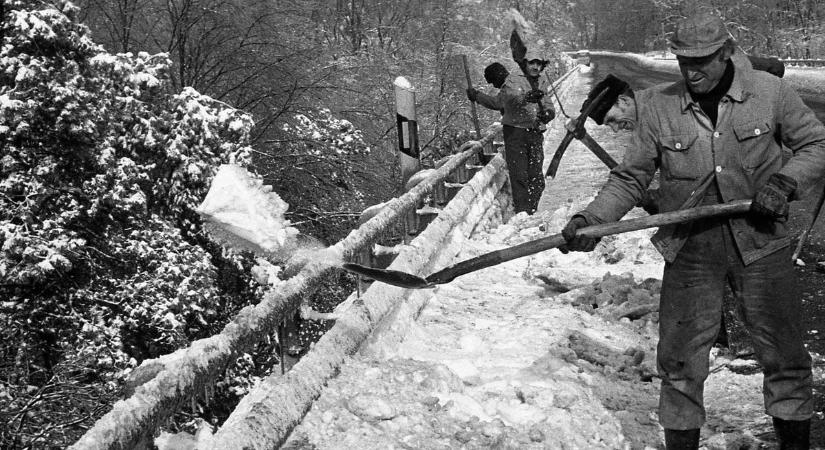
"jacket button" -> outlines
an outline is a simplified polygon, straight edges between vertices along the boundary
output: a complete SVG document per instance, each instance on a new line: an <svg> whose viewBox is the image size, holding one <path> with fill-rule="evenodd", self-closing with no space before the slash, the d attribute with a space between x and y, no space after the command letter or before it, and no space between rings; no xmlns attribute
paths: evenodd
<svg viewBox="0 0 825 450"><path fill-rule="evenodd" d="M758 128L757 127L754 131L754 134L758 136L759 135L761 134L761 130Z"/></svg>
<svg viewBox="0 0 825 450"><path fill-rule="evenodd" d="M720 137L720 133L717 131L713 133L713 137L715 138L719 138Z"/></svg>
<svg viewBox="0 0 825 450"><path fill-rule="evenodd" d="M675 144L675 148L677 149L681 149L682 147L681 143L676 142L678 143Z"/></svg>
<svg viewBox="0 0 825 450"><path fill-rule="evenodd" d="M716 166L715 170L717 173L721 173L723 169L722 166Z"/></svg>

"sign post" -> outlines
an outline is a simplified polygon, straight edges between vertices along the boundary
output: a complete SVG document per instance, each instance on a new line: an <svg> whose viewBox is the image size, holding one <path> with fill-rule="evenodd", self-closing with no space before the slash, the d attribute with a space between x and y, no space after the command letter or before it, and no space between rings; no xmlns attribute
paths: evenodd
<svg viewBox="0 0 825 450"><path fill-rule="evenodd" d="M402 76L398 76L394 81L396 108L396 116L399 150L398 155L401 174L401 185L404 186L411 176L420 169L420 158L415 105L415 90L409 81Z"/></svg>

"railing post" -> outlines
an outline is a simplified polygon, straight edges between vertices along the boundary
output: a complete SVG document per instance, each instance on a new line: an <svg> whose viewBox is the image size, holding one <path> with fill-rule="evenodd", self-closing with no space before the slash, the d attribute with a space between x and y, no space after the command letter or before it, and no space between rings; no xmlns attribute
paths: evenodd
<svg viewBox="0 0 825 450"><path fill-rule="evenodd" d="M405 219L407 235L406 239L410 239L419 233L421 229L425 228L429 222L426 217L422 217L421 211L425 206L429 206L427 202L422 198L415 207L406 214ZM437 169L424 169L412 175L405 185L405 191L409 191L421 182L428 178Z"/></svg>
<svg viewBox="0 0 825 450"><path fill-rule="evenodd" d="M451 173L444 182L439 184L443 187L444 202L448 203L464 185L456 181L460 178L456 174L457 169ZM450 160L451 156L446 156L435 162L435 168L438 169Z"/></svg>
<svg viewBox="0 0 825 450"><path fill-rule="evenodd" d="M482 164L487 164L491 160L500 152L503 147L503 142L499 141L493 141L483 147L482 160Z"/></svg>
<svg viewBox="0 0 825 450"><path fill-rule="evenodd" d="M375 253L376 246L384 247L388 243L385 232L384 236L373 245L362 248L356 255L355 262L361 265L370 267L385 268L390 265L396 255L384 252L379 255ZM386 203L380 203L364 209L359 218L358 225L360 227L382 211ZM358 276L357 279L357 285L358 289L357 294L359 298L365 290L365 284L374 280Z"/></svg>

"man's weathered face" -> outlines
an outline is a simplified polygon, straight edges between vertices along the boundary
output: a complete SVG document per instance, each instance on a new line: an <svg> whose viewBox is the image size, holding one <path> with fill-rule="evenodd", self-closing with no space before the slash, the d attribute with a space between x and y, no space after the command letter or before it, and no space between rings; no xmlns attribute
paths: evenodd
<svg viewBox="0 0 825 450"><path fill-rule="evenodd" d="M634 98L624 95L620 95L616 102L606 114L603 120L603 124L608 126L615 132L622 130L631 131L635 129L637 121L636 114L636 104Z"/></svg>
<svg viewBox="0 0 825 450"><path fill-rule="evenodd" d="M526 69L527 75L533 77L538 77L544 66L542 61L537 59L533 59L526 63Z"/></svg>
<svg viewBox="0 0 825 450"><path fill-rule="evenodd" d="M730 56L730 52L725 45L713 54L703 57L692 58L692 57L677 56L677 58L681 73L687 84L690 91L697 94L702 94L710 92L719 82L723 76Z"/></svg>

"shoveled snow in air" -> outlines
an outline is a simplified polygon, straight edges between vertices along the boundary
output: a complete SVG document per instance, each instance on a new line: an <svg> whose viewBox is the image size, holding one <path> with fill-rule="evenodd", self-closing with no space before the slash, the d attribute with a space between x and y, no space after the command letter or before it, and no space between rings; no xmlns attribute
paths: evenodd
<svg viewBox="0 0 825 450"><path fill-rule="evenodd" d="M210 189L198 210L205 220L205 228L219 241L231 246L245 248L266 254L281 253L286 248L294 251L294 242L298 233L284 217L288 206L271 188L252 176L242 167L232 164L221 165L213 180Z"/></svg>

